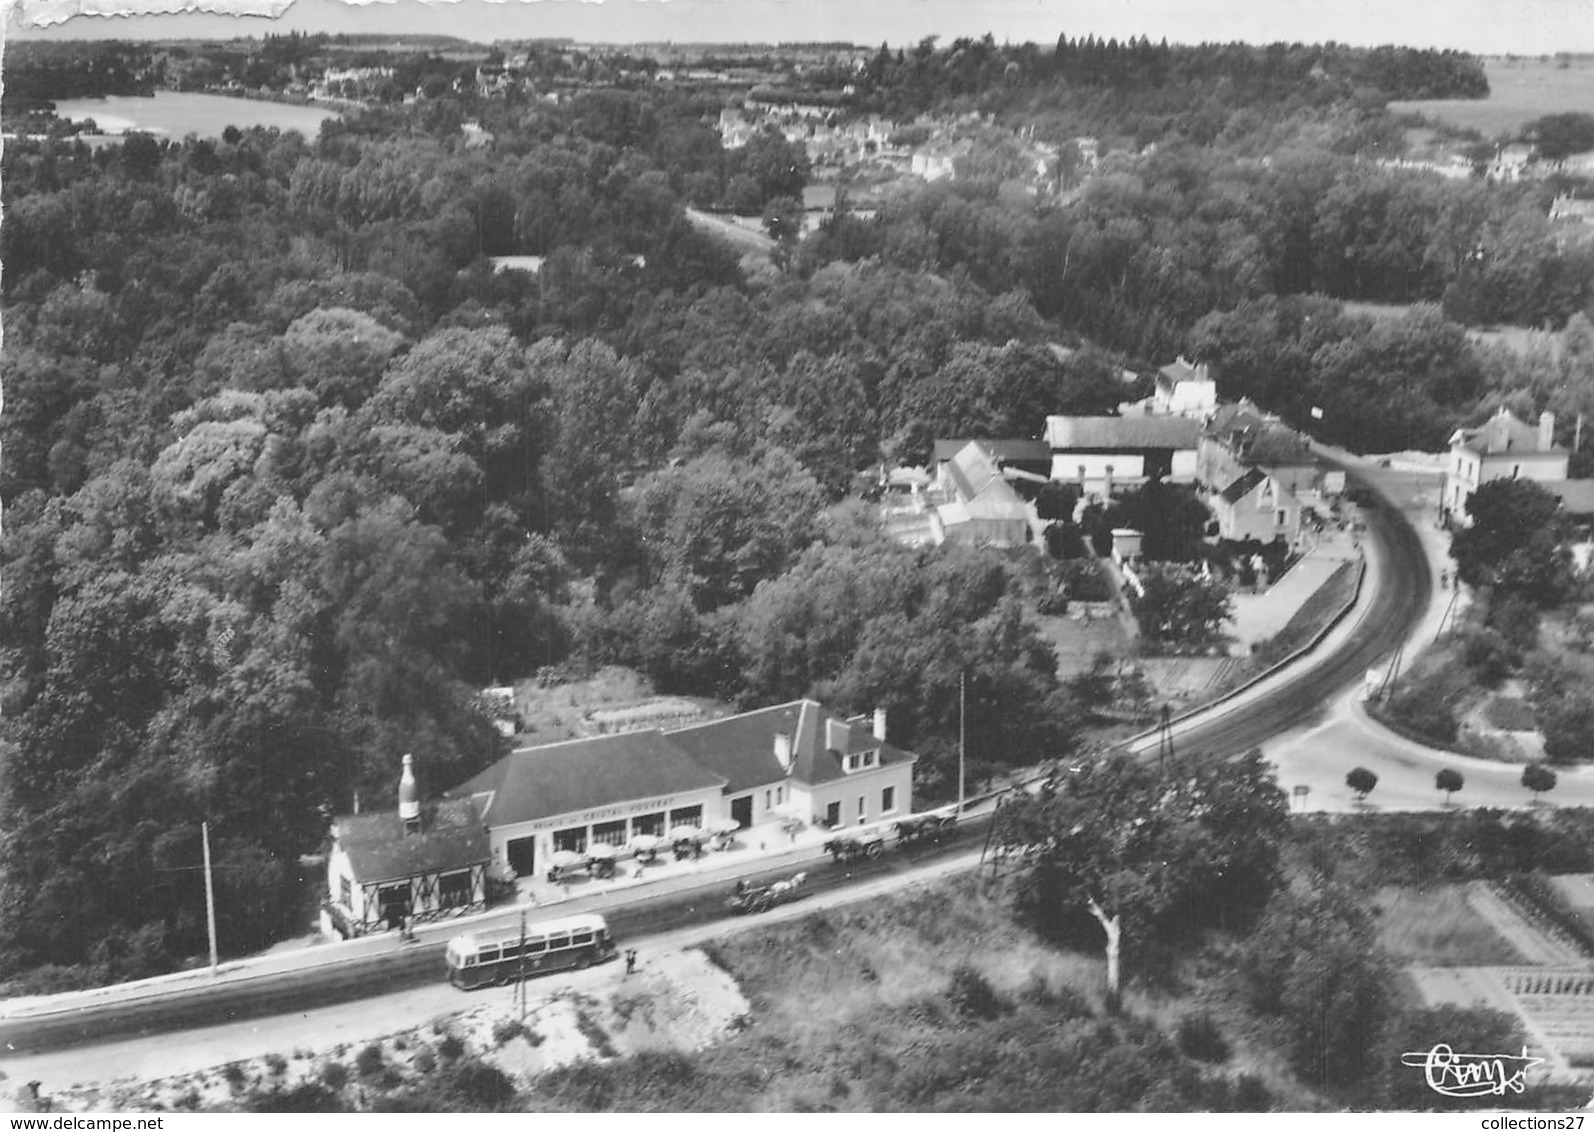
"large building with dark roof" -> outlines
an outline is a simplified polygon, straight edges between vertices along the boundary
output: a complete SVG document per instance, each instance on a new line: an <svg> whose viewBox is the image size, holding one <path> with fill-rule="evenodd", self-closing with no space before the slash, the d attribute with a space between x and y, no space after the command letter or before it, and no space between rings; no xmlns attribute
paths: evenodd
<svg viewBox="0 0 1594 1132"><path fill-rule="evenodd" d="M547 869L555 851L585 853L589 845L603 843L620 847L639 834L663 835L669 827L697 826L720 816L725 778L701 766L656 728L516 750L447 794L451 798L472 800L483 814L493 861L526 876Z"/></svg>
<svg viewBox="0 0 1594 1132"><path fill-rule="evenodd" d="M842 719L810 700L802 700L672 730L653 729L516 750L447 794L449 798L473 803L482 816L493 864L527 876L548 869L555 852L585 853L592 844L623 846L640 834L663 835L672 827L704 827L728 818L745 827L789 817L831 827L872 822L911 812L912 769L917 756L886 743L884 713L876 713L873 724Z"/></svg>
<svg viewBox="0 0 1594 1132"><path fill-rule="evenodd" d="M1201 422L1177 416L1063 416L1048 416L1045 436L1052 454L1051 477L1055 482L1076 484L1084 495L1106 498L1124 489L1141 486L1151 481L1189 482L1195 478L1197 450L1201 434Z"/></svg>

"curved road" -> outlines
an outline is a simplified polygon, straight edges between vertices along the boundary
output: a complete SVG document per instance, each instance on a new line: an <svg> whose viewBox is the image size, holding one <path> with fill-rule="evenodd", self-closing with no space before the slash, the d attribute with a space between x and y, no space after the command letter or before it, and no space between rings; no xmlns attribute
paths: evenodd
<svg viewBox="0 0 1594 1132"><path fill-rule="evenodd" d="M1360 683L1367 669L1379 666L1407 640L1424 615L1432 595L1432 579L1422 543L1408 520L1382 491L1374 503L1361 508L1369 539L1375 542L1365 584L1372 587L1371 602L1341 647L1316 663L1301 665L1270 681L1255 695L1241 695L1232 703L1173 725L1175 751L1180 757L1227 756L1258 746L1295 728L1315 714L1337 693ZM1156 738L1133 741L1131 749L1141 754L1157 752ZM1334 460L1328 461L1346 470L1350 481L1371 487L1355 468Z"/></svg>
<svg viewBox="0 0 1594 1132"><path fill-rule="evenodd" d="M440 978L443 941L439 939L344 962L222 984L203 984L161 995L23 1018L0 1019L0 1046L8 1056L292 1012L433 983ZM1179 756L1231 755L1289 732L1317 712L1335 692L1357 685L1366 669L1382 663L1411 633L1424 614L1432 592L1431 575L1418 534L1386 497L1364 510L1379 572L1369 606L1337 651L1228 704L1175 726ZM631 938L710 922L725 915L722 903L727 883L653 898L604 910L620 935ZM810 861L810 888L820 891L894 874L905 880L920 868L972 850L985 835L985 821L966 819L955 837L940 847L893 852L879 863L843 868ZM789 860L767 876L788 875L806 862Z"/></svg>

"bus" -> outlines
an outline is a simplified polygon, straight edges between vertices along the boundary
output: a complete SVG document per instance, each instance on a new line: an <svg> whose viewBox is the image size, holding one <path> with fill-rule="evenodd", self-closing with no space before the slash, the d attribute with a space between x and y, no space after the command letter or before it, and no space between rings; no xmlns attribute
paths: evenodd
<svg viewBox="0 0 1594 1132"><path fill-rule="evenodd" d="M573 968L580 969L615 957L616 949L613 937L603 916L588 914L550 921L463 934L450 940L444 953L448 980L457 988L469 990L490 984L501 986L520 978Z"/></svg>

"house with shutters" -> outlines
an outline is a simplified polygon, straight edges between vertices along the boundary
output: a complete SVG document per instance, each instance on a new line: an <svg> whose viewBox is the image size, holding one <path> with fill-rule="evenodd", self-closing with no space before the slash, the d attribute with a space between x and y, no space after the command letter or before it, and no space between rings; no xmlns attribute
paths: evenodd
<svg viewBox="0 0 1594 1132"><path fill-rule="evenodd" d="M478 808L468 799L419 803L412 756L403 756L398 810L342 815L333 821L328 859L328 895L322 909L322 932L347 938L415 923L424 923L484 910L488 899L489 840Z"/></svg>

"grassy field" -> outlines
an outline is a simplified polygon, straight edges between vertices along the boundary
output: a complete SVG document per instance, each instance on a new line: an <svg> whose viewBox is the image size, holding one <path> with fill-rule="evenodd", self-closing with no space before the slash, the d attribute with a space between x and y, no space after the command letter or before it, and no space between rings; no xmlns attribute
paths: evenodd
<svg viewBox="0 0 1594 1132"><path fill-rule="evenodd" d="M1186 994L1130 991L1118 1016L1103 1010L1104 966L1099 956L1059 950L1015 922L1004 901L966 876L862 907L824 911L706 946L709 957L733 975L753 1006L745 1030L696 1055L579 1065L539 1077L530 1094L533 1107L572 1111L1109 1111L1262 1111L1282 1103L1270 1084L1288 1077L1260 1067L1277 1059L1269 1047L1258 1056L1234 1047L1202 1063L1183 1053L1167 1033L1203 1005Z"/></svg>
<svg viewBox="0 0 1594 1132"><path fill-rule="evenodd" d="M1510 58L1485 60L1485 68L1492 94L1486 100L1431 100L1390 102L1389 108L1392 113L1418 113L1456 128L1475 129L1487 139L1503 135L1515 137L1526 122L1550 114L1588 110L1594 103L1594 60L1582 59L1563 60Z"/></svg>
<svg viewBox="0 0 1594 1132"><path fill-rule="evenodd" d="M1465 886L1449 885L1423 890L1385 887L1375 897L1379 943L1397 962L1427 966L1475 966L1508 965L1522 962L1521 956L1467 903Z"/></svg>

